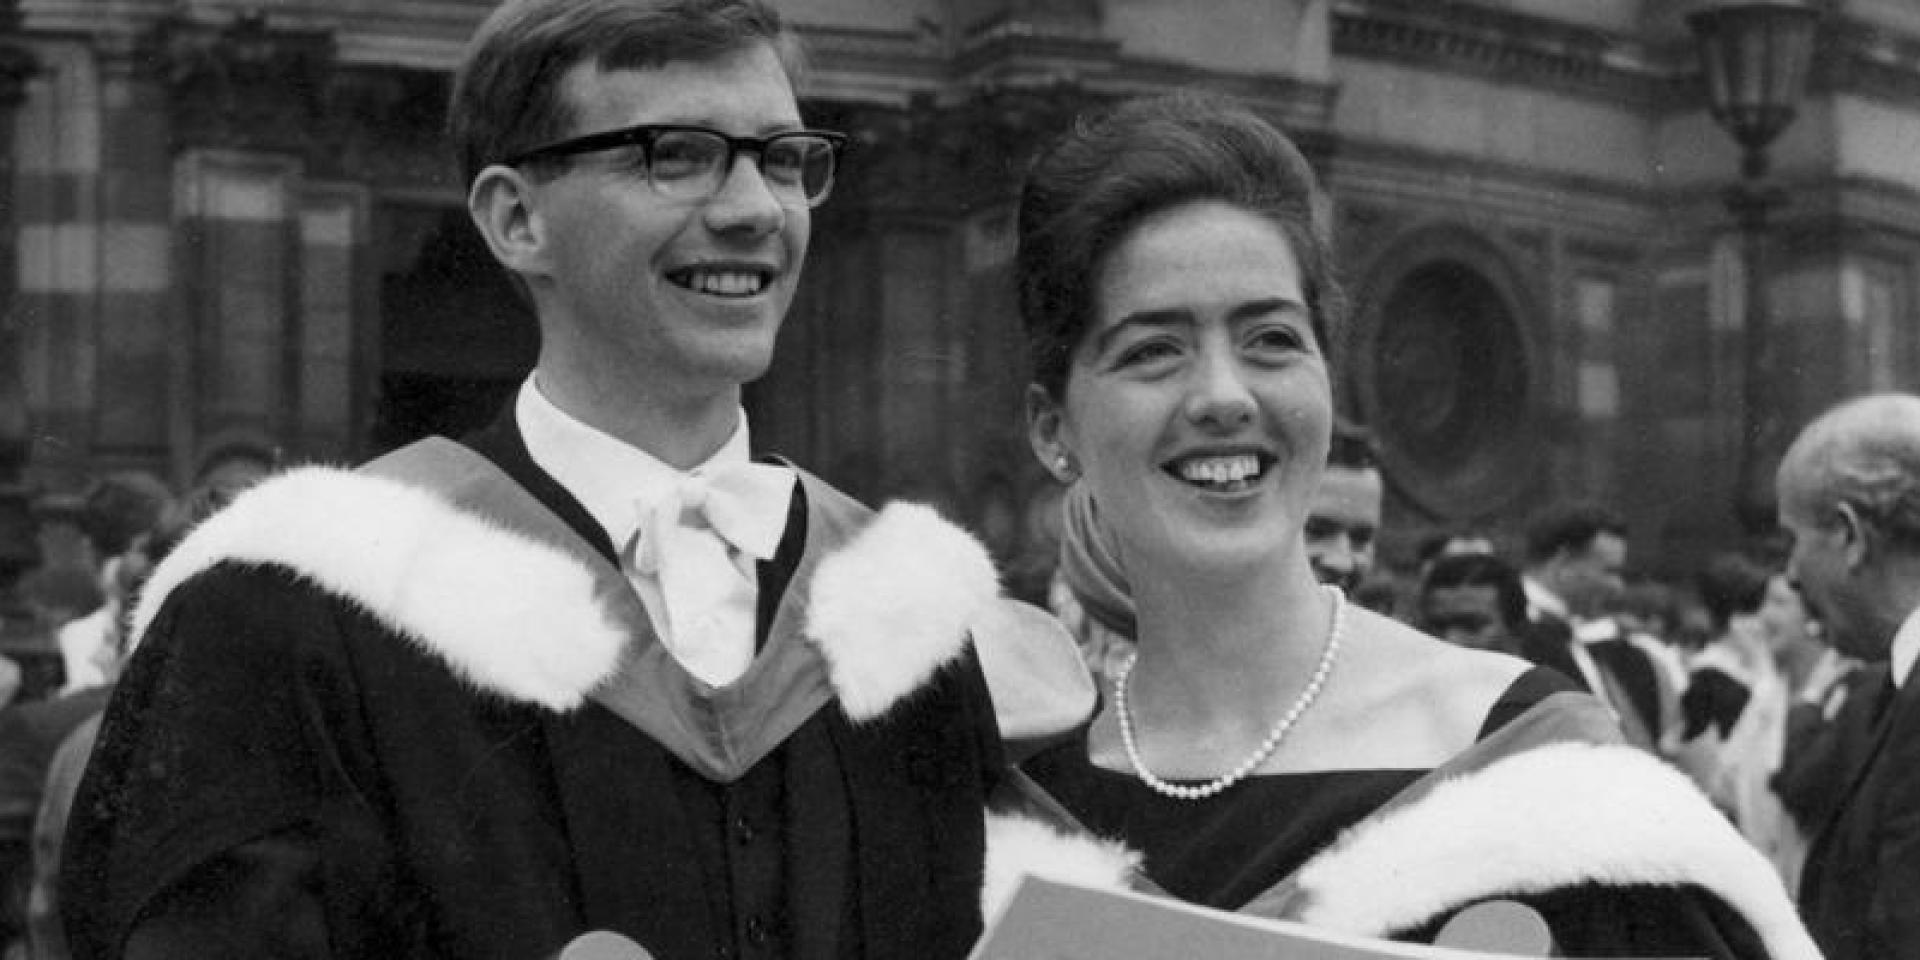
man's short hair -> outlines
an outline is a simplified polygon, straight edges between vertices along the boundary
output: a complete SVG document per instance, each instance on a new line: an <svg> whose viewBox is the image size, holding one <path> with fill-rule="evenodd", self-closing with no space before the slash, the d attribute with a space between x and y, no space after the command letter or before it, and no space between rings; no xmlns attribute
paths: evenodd
<svg viewBox="0 0 1920 960"><path fill-rule="evenodd" d="M1517 638L1527 623L1527 601L1519 573L1505 560L1491 554L1456 554L1437 558L1429 568L1420 586L1420 598L1423 604L1427 594L1440 589L1468 587L1490 587L1495 590L1497 609L1507 630Z"/></svg>
<svg viewBox="0 0 1920 960"><path fill-rule="evenodd" d="M126 552L137 538L152 531L172 504L172 493L162 482L148 474L127 473L113 475L98 481L85 496L79 519L81 529L102 559Z"/></svg>
<svg viewBox="0 0 1920 960"><path fill-rule="evenodd" d="M1327 460L1328 466L1356 470L1376 469L1378 465L1375 445L1371 432L1365 428L1342 419L1336 419L1332 432Z"/></svg>
<svg viewBox="0 0 1920 960"><path fill-rule="evenodd" d="M1920 398L1902 395L1875 395L1843 403L1815 420L1789 450L1787 459L1800 470L1805 481L1792 490L1804 510L1825 525L1832 523L1841 503L1849 506L1877 535L1906 551L1920 551L1920 421Z"/></svg>
<svg viewBox="0 0 1920 960"><path fill-rule="evenodd" d="M1603 532L1624 538L1627 530L1625 520L1615 511L1596 503L1576 502L1553 507L1539 515L1528 525L1525 538L1527 563L1540 563L1550 560L1564 551L1577 552L1587 550Z"/></svg>
<svg viewBox="0 0 1920 960"><path fill-rule="evenodd" d="M565 137L573 121L560 81L578 64L590 62L608 70L652 68L679 61L712 61L763 43L774 47L792 78L802 63L797 35L788 29L773 6L763 0L505 0L475 32L455 77L448 112L448 134L458 150L465 183L470 185L480 170L509 156Z"/></svg>

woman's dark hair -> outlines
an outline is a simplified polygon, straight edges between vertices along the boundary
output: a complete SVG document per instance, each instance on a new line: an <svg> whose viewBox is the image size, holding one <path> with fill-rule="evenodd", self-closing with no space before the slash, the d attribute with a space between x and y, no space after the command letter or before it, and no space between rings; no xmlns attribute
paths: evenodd
<svg viewBox="0 0 1920 960"><path fill-rule="evenodd" d="M1027 332L1034 381L1057 399L1063 397L1072 353L1092 321L1094 281L1104 257L1134 226L1152 214L1193 201L1218 200L1267 218L1282 229L1298 262L1313 331L1322 351L1330 351L1345 308L1333 273L1327 206L1308 161L1283 133L1232 98L1212 93L1185 91L1121 103L1104 113L1079 122L1041 154L1029 171L1020 199L1015 270L1019 306Z"/></svg>
<svg viewBox="0 0 1920 960"><path fill-rule="evenodd" d="M1716 633L1725 631L1732 617L1738 614L1753 614L1763 605L1772 570L1745 555L1737 553L1724 553L1713 556L1697 577L1698 592Z"/></svg>

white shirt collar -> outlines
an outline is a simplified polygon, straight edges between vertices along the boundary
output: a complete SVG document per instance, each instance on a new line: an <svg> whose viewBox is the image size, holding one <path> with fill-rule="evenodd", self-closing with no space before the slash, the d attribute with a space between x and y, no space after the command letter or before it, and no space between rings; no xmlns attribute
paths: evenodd
<svg viewBox="0 0 1920 960"><path fill-rule="evenodd" d="M1890 651L1890 677L1896 688L1901 687L1906 681L1916 661L1920 659L1920 608L1910 613L1895 634Z"/></svg>
<svg viewBox="0 0 1920 960"><path fill-rule="evenodd" d="M1543 614L1566 620L1570 619L1569 610L1564 600L1549 588L1532 576L1523 576L1522 581L1523 590L1528 604L1530 617L1537 619Z"/></svg>
<svg viewBox="0 0 1920 960"><path fill-rule="evenodd" d="M684 473L646 452L585 423L555 406L539 389L535 376L530 374L517 395L515 415L531 459L573 495L607 533L617 549L630 542L641 519L637 503L651 501L684 476L720 465L750 461L749 431L744 410L739 413L733 435L707 461Z"/></svg>

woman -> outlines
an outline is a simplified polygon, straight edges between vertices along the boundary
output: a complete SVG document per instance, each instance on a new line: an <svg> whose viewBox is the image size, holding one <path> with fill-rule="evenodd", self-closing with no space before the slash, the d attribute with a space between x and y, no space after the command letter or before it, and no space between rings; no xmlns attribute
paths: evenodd
<svg viewBox="0 0 1920 960"><path fill-rule="evenodd" d="M1790 751L1798 745L1792 737L1794 711L1803 708L1818 716L1839 695L1853 664L1825 643L1799 591L1779 572L1769 578L1766 597L1758 614L1771 657L1781 682L1778 727L1768 738L1773 750L1765 768L1767 797L1783 811L1775 834L1763 848L1781 871L1789 890L1797 890L1814 826L1796 821L1795 811L1775 783L1776 774L1790 761Z"/></svg>
<svg viewBox="0 0 1920 960"><path fill-rule="evenodd" d="M1185 94L1126 104L1071 131L1036 163L1021 197L1016 274L1036 370L1028 401L1032 447L1057 478L1082 484L1113 552L1112 564L1068 562L1069 569L1112 568L1126 583L1077 584L1090 612L1133 633L1138 653L1119 667L1101 710L1082 734L1031 757L1023 767L1041 789L1032 808L1128 848L1069 866L1058 842L1031 856L1084 881L1101 869L1185 900L1381 936L1426 940L1462 907L1493 899L1520 899L1541 915L1562 951L1575 955L1814 956L1776 878L1678 774L1620 745L1602 708L1555 675L1510 657L1453 647L1365 610L1315 582L1304 551L1303 524L1326 457L1333 415L1327 345L1334 342L1340 302L1330 272L1324 203L1306 161L1282 135L1241 107L1212 96ZM1014 819L990 832L989 901L1023 863Z"/></svg>
<svg viewBox="0 0 1920 960"><path fill-rule="evenodd" d="M1792 825L1769 783L1782 755L1790 691L1778 665L1779 647L1787 642L1791 609L1800 605L1789 583L1755 561L1736 553L1713 557L1699 577L1699 594L1712 623L1713 637L1694 657L1681 705L1683 723L1668 751L1673 759L1727 815L1742 833L1791 879L1789 865L1799 859L1787 846ZM1804 630L1804 607L1799 610Z"/></svg>

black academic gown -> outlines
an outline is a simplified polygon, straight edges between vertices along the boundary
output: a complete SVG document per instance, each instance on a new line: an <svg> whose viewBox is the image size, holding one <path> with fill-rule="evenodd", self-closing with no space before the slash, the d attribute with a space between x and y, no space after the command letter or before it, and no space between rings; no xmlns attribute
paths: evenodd
<svg viewBox="0 0 1920 960"><path fill-rule="evenodd" d="M1608 691L1593 691L1587 677L1575 661L1571 647L1576 641L1570 622L1551 615L1543 615L1529 623L1522 641L1521 655L1531 662L1557 670L1581 688L1615 701L1616 709L1630 710L1640 736L1631 738L1650 748L1657 743L1666 723L1658 668L1647 654L1625 639L1608 639L1586 644L1585 648L1611 687Z"/></svg>
<svg viewBox="0 0 1920 960"><path fill-rule="evenodd" d="M1493 901L1515 901L1538 909L1562 957L1673 956L1782 960L1818 960L1817 953L1775 871L1680 773L1640 749L1624 745L1607 708L1581 692L1549 696L1402 790L1362 818L1338 828L1309 860L1238 908L1238 912L1363 937L1427 940L1463 909ZM1142 864L1113 840L1087 835L1072 812L1030 782L1015 778L1023 800L989 819L989 903L1009 897L1021 872L1162 895L1150 862ZM1248 857L1260 856L1263 838L1248 838ZM1223 873L1246 865L1222 862Z"/></svg>
<svg viewBox="0 0 1920 960"><path fill-rule="evenodd" d="M1810 929L1829 960L1906 960L1920 955L1920 687L1910 678L1896 693L1882 671L1874 670L1879 688L1860 691L1842 710L1838 723L1843 730L1856 731L1866 742L1865 752L1850 769L1828 785L1841 793L1838 808L1814 838L1802 876L1800 903Z"/></svg>
<svg viewBox="0 0 1920 960"><path fill-rule="evenodd" d="M793 521L775 562L762 566L761 653L740 681L716 692L684 673L665 651L585 512L533 466L510 431L471 450L440 439L413 446L356 473L305 467L261 484L193 534L157 572L135 618L142 641L115 696L72 817L62 890L75 957L402 957L523 960L548 956L584 930L614 929L664 957L961 957L978 934L983 802L1002 770L990 699L967 636L969 620L997 595L984 549L922 509L890 507L876 516L803 472Z"/></svg>

